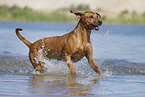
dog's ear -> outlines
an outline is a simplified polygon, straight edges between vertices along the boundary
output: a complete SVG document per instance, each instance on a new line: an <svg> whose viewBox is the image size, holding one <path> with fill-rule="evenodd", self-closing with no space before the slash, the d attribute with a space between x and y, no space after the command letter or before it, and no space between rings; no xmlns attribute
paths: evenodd
<svg viewBox="0 0 145 97"><path fill-rule="evenodd" d="M100 19L101 17L102 16L98 13L95 13L99 16Z"/></svg>
<svg viewBox="0 0 145 97"><path fill-rule="evenodd" d="M82 18L80 17L84 15L84 14L85 13L73 10L70 10L70 13L74 13L78 18Z"/></svg>

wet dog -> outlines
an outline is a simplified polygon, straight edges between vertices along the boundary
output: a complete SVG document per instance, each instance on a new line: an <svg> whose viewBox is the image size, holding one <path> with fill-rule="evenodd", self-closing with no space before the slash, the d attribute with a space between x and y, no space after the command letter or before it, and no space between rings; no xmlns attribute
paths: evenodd
<svg viewBox="0 0 145 97"><path fill-rule="evenodd" d="M20 35L19 31L22 31L22 29L18 28L16 29L16 33L19 39L25 43L29 48L29 57L32 64L35 70L41 72L39 73L44 73L44 64L39 58L40 53L45 57L49 58L50 59L64 60L67 64L68 68L69 68L72 75L74 75L76 74L76 70L74 66L73 67L73 62L76 62L80 60L85 56L88 60L88 62L95 72L96 72L100 75L101 75L101 71L100 73L99 68L93 58L93 53L92 44L90 40L91 30L99 30L99 26L103 25L102 24L102 21L99 19L101 18L100 14L95 12L89 11L83 12L71 10L70 12L76 15L79 19L79 21L77 25L74 30L69 33L59 37L51 37L38 40L36 42L32 43L31 43L22 36Z"/></svg>

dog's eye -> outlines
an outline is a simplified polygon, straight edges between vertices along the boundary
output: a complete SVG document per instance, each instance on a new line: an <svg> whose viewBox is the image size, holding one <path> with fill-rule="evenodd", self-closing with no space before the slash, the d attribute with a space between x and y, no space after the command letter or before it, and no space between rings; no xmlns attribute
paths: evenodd
<svg viewBox="0 0 145 97"><path fill-rule="evenodd" d="M98 19L100 19L100 16L97 16Z"/></svg>
<svg viewBox="0 0 145 97"><path fill-rule="evenodd" d="M89 18L93 19L93 16L89 16Z"/></svg>

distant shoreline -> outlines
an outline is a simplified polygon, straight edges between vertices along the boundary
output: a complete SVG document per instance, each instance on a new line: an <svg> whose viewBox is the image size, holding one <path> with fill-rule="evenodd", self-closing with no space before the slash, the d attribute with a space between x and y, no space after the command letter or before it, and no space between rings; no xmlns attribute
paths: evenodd
<svg viewBox="0 0 145 97"><path fill-rule="evenodd" d="M53 11L54 12L41 12L33 10L32 9L27 7L21 8L17 6L15 6L9 7L5 5L1 6L0 7L0 21L7 21L24 22L57 22L74 23L78 21L78 20L73 14L69 14L69 9L71 9L72 8L65 8ZM145 13L144 13L141 15L140 15L135 12L131 13L133 14L128 14L128 12L126 11L122 11L118 16L114 17L108 17L103 15L102 18L103 23L108 24L145 24ZM81 9L74 8L72 9L82 10L89 10L89 7L85 6L82 5Z"/></svg>
<svg viewBox="0 0 145 97"><path fill-rule="evenodd" d="M73 22L48 22L50 21L45 22L41 21L37 22L25 21L1 21L0 19L0 22L7 22L20 23L61 23L59 24L63 23L70 24L74 24L78 23L79 19L77 22L77 20ZM107 23L103 21L102 20L104 26L105 25L145 25L145 23L143 24L135 23L137 24L129 23Z"/></svg>

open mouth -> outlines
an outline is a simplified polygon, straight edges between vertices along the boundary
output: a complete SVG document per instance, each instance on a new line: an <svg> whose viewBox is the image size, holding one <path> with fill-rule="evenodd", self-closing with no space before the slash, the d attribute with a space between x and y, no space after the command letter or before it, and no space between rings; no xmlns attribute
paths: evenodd
<svg viewBox="0 0 145 97"><path fill-rule="evenodd" d="M90 24L91 27L96 30L99 30L99 26L97 25Z"/></svg>

